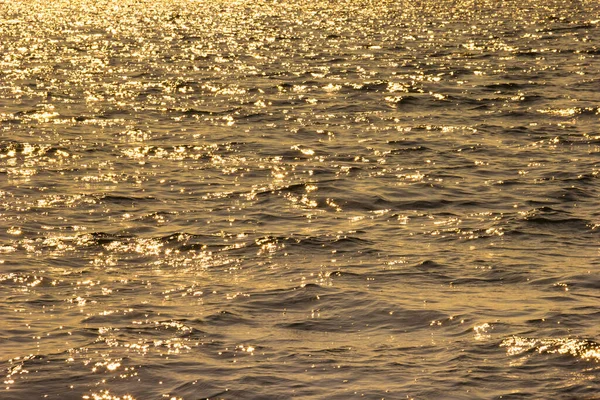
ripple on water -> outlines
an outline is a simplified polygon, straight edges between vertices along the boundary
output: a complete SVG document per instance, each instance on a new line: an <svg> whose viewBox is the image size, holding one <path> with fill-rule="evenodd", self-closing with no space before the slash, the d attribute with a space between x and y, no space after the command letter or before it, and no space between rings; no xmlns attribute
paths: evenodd
<svg viewBox="0 0 600 400"><path fill-rule="evenodd" d="M422 2L194 1L33 1L0 3L0 124L0 340L3 346L1 398L143 399L166 398L395 398L554 397L593 398L598 390L596 361L598 182L598 3L527 0L516 2Z"/></svg>

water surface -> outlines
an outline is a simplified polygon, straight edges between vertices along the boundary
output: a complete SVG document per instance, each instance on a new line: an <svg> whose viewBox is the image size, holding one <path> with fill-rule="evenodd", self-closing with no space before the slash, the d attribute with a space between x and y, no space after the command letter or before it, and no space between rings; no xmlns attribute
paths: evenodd
<svg viewBox="0 0 600 400"><path fill-rule="evenodd" d="M600 389L598 339L600 140L600 7L597 1L437 1L193 1L189 0L55 1L0 1L0 367L4 374L1 399L324 399L594 398Z"/></svg>

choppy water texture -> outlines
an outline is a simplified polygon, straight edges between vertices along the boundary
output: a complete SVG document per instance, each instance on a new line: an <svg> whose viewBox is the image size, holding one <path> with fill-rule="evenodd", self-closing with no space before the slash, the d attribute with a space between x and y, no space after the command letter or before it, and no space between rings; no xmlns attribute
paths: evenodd
<svg viewBox="0 0 600 400"><path fill-rule="evenodd" d="M7 0L0 2L0 367L4 376L0 399L210 399L485 398L597 398L600 387L599 302L600 6L597 1L522 0L518 1L363 1Z"/></svg>

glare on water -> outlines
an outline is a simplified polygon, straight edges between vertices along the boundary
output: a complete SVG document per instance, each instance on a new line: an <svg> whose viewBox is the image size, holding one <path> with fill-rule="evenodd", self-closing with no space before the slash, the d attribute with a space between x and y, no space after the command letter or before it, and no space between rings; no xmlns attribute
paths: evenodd
<svg viewBox="0 0 600 400"><path fill-rule="evenodd" d="M390 1L104 0L54 1L0 1L0 366L4 375L0 398L110 399L283 398L481 398L509 396L589 398L599 390L597 331L599 152L599 7L597 2L525 1Z"/></svg>

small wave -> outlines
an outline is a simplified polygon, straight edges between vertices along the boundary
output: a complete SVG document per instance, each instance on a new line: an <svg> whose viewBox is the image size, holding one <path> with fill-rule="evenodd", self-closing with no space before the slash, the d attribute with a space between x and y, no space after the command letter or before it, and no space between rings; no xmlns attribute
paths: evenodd
<svg viewBox="0 0 600 400"><path fill-rule="evenodd" d="M152 196L139 197L137 196L127 196L110 194L105 194L98 197L104 202L121 204L124 203L130 203L148 201L156 201L156 198Z"/></svg>
<svg viewBox="0 0 600 400"><path fill-rule="evenodd" d="M519 355L530 352L536 352L542 354L549 354L568 355L588 361L600 361L600 344L588 339L567 338L545 339L541 339L513 336L503 340L500 346L507 348L507 354L512 356Z"/></svg>
<svg viewBox="0 0 600 400"><path fill-rule="evenodd" d="M570 213L558 209L554 209L550 207L543 207L531 210L524 215L523 221L528 225L538 228L551 229L567 229L581 232L590 229L588 228L592 225L590 220L575 217L570 215Z"/></svg>
<svg viewBox="0 0 600 400"><path fill-rule="evenodd" d="M502 82L500 83L496 83L490 84L483 86L487 89L493 90L494 91L501 90L505 90L518 91L528 87L531 85L527 84L514 82Z"/></svg>
<svg viewBox="0 0 600 400"><path fill-rule="evenodd" d="M66 158L70 156L70 152L66 148L53 146L46 144L33 143L14 141L16 140L4 140L0 142L0 155L3 158L14 158L18 157L29 158L50 157L52 156Z"/></svg>
<svg viewBox="0 0 600 400"><path fill-rule="evenodd" d="M407 152L422 151L426 151L430 150L430 149L424 146L418 145L417 146L405 147L391 150L392 154L401 154Z"/></svg>
<svg viewBox="0 0 600 400"><path fill-rule="evenodd" d="M240 110L239 106L238 108L230 108L220 109L216 108L208 109L200 109L190 108L178 110L182 115L189 116L202 116L225 115L229 115Z"/></svg>
<svg viewBox="0 0 600 400"><path fill-rule="evenodd" d="M202 322L206 323L214 327L225 326L230 327L236 325L247 325L251 326L256 325L256 322L237 313L226 311L220 311L210 315L203 319Z"/></svg>

